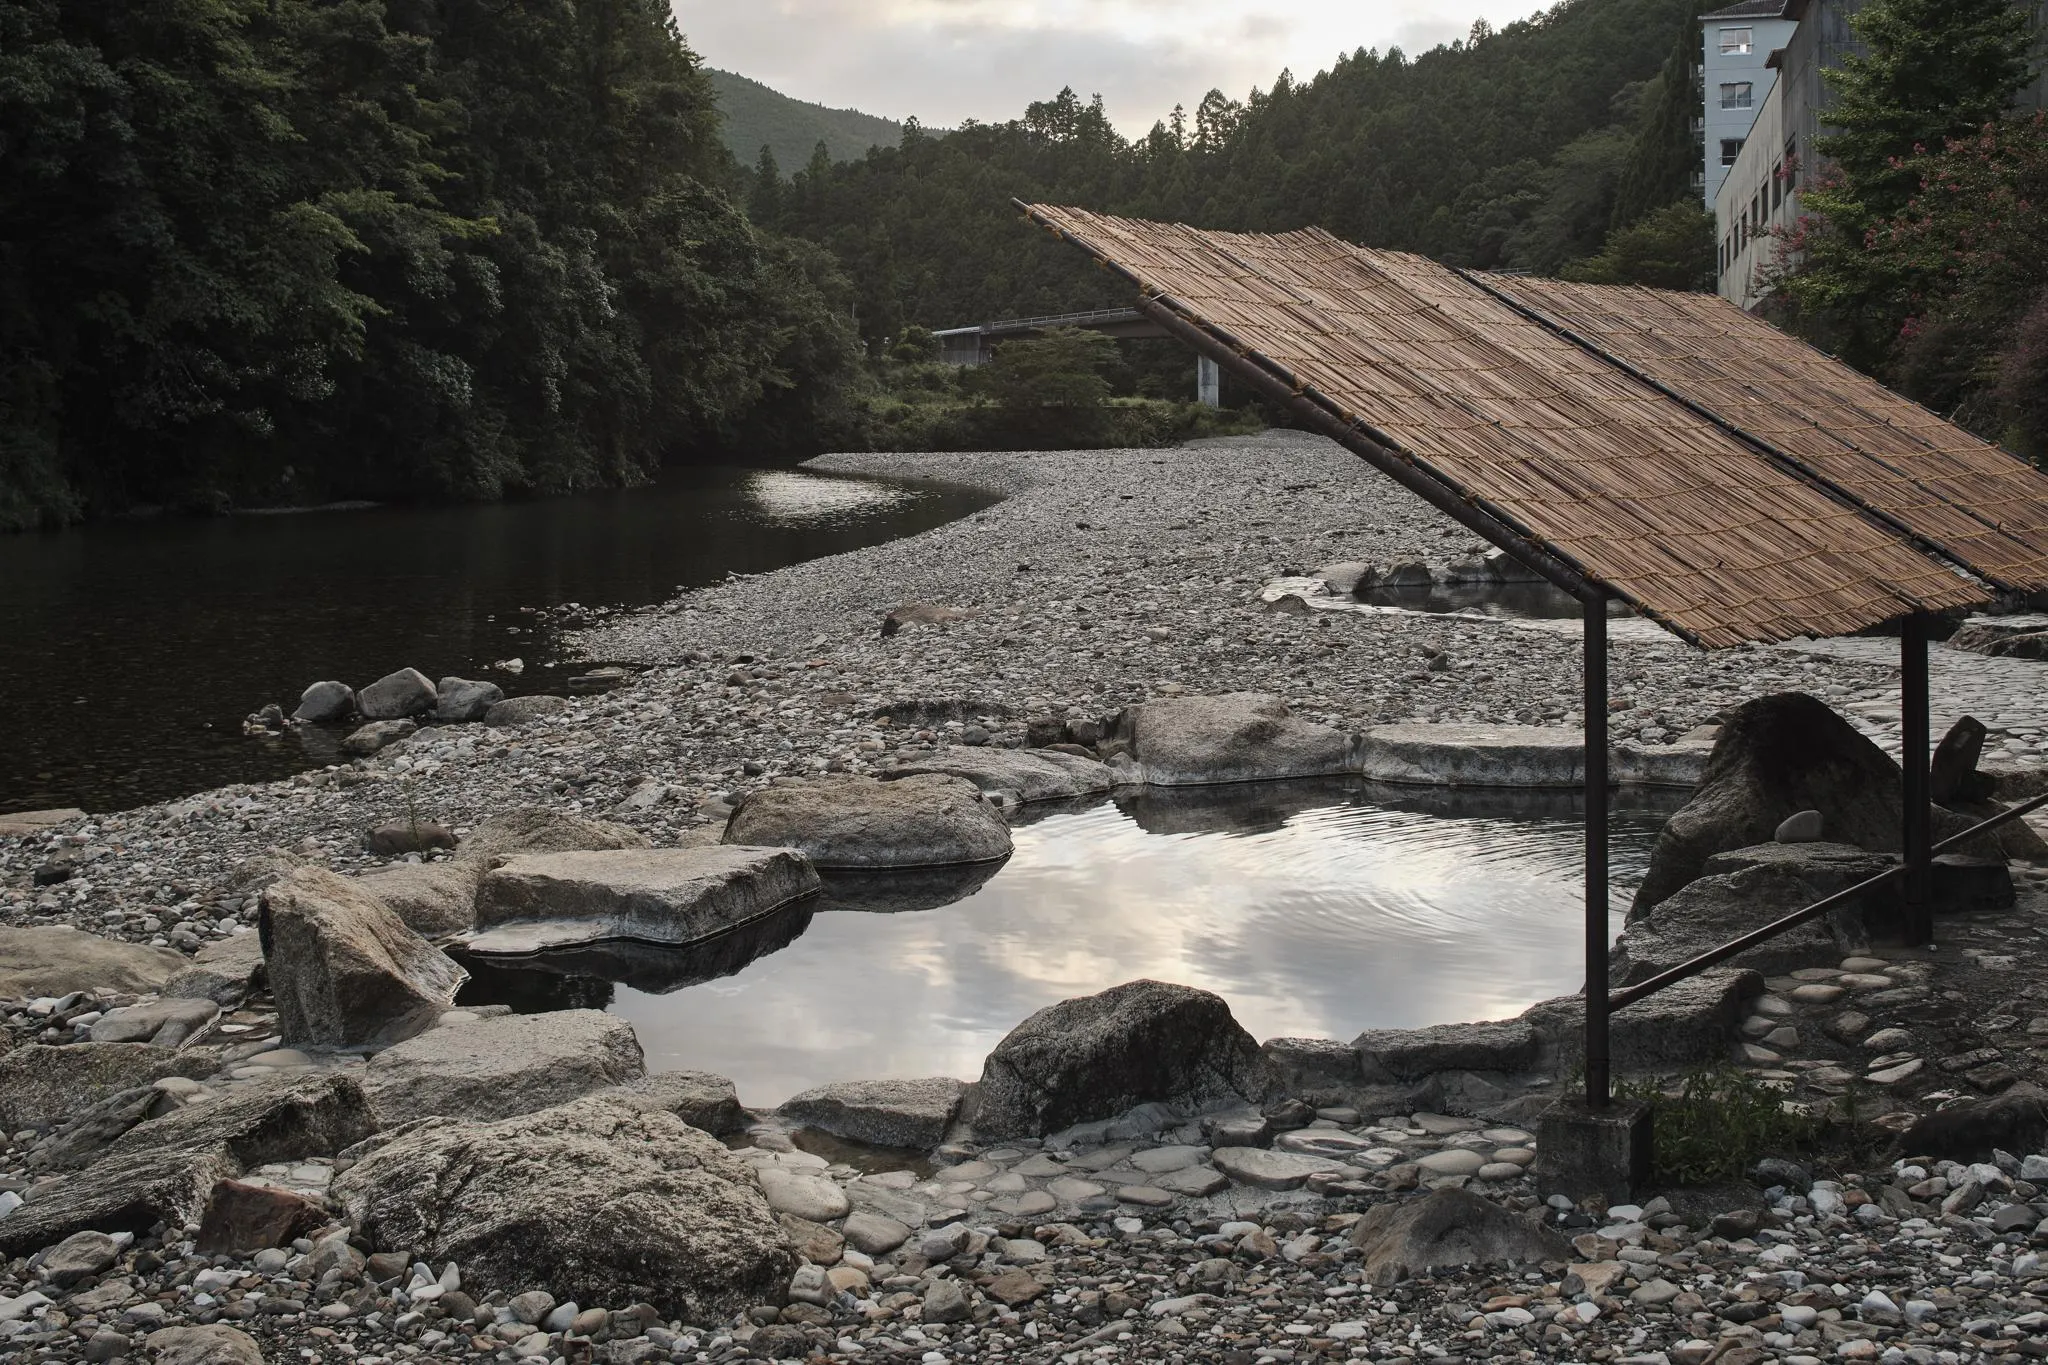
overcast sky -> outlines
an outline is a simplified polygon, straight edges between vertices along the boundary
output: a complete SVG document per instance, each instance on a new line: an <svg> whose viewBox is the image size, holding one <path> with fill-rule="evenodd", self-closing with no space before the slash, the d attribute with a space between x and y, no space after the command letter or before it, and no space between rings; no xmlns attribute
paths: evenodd
<svg viewBox="0 0 2048 1365"><path fill-rule="evenodd" d="M900 119L914 114L930 126L948 126L970 117L992 122L1019 116L1027 103L1070 85L1084 97L1100 91L1113 121L1128 134L1141 133L1179 101L1190 110L1212 86L1238 99L1287 68L1304 80L1346 50L1399 45L1412 54L1464 35L1479 16L1497 25L1536 11L1531 0L1051 0L673 0L685 34L708 64L743 74L799 98Z"/></svg>

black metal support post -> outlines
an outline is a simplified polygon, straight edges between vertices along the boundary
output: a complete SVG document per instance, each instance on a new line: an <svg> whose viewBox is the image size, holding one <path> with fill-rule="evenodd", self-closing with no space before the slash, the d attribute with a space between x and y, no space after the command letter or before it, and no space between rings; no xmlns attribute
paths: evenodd
<svg viewBox="0 0 2048 1365"><path fill-rule="evenodd" d="M1610 1104L1609 986L1608 782L1609 774L1608 710L1608 652L1606 601L1595 593L1583 599L1583 682L1585 818L1586 1105L1601 1110Z"/></svg>
<svg viewBox="0 0 2048 1365"><path fill-rule="evenodd" d="M1933 939L1930 792L1930 714L1928 663L1928 624L1925 616L1917 612L1904 620L1901 639L1902 837L1905 870L1904 891L1906 941L1910 944L1927 944Z"/></svg>

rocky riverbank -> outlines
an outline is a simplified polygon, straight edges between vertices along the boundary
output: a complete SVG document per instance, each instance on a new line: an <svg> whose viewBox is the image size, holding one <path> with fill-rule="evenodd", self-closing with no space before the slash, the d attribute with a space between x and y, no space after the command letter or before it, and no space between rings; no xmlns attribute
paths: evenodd
<svg viewBox="0 0 2048 1365"><path fill-rule="evenodd" d="M348 993L270 995L252 926L285 916L281 877L316 958L336 917L368 925L349 968L381 982L500 900L571 859L708 844L735 814L831 867L840 836L776 778L933 768L957 862L1001 855L1003 824L974 798L1023 799L1021 767L976 758L1031 745L1045 757L1028 779L1077 787L1357 769L1356 732L1404 721L1567 728L1577 724L1577 639L1545 626L1449 616L1293 610L1266 587L1338 564L1470 563L1482 547L1327 443L1281 433L1173 451L831 458L824 468L915 474L1003 488L1007 502L923 536L697 592L580 634L587 658L627 665L611 692L415 732L350 765L134 811L0 833L0 920L17 929L0 970L12 1051L2 1056L0 1332L30 1359L287 1359L920 1360L1271 1359L1956 1360L2035 1352L2048 1305L2031 1239L2047 1208L2033 996L2047 966L2027 943L2047 896L2034 876L1937 951L1865 957L1818 938L1796 960L1722 972L1664 998L1622 1038L1624 1058L1648 1067L1731 1054L1805 1104L1871 1086L1902 1129L1944 1098L2017 1095L1997 1142L1905 1138L1907 1162L1819 1181L1797 1169L1704 1203L1546 1206L1531 1179L1535 1116L1569 1071L1572 1001L1548 1002L1513 1022L1328 1040L1251 1040L1214 997L1153 999L1135 984L1022 1021L968 1097L957 1080L831 1088L752 1117L714 1076L644 1076L629 1027L585 1010L524 1017L444 1008L453 983L431 966L389 1017L426 1030L403 1042L347 1034ZM1640 629L1619 633L1613 667L1615 736L1656 752L1755 695L1796 690L1854 713L1890 692L1883 664L1776 649L1704 654ZM1145 702L1245 690L1274 695L1204 711L1232 743L1148 741ZM821 1145L818 1134L921 1148L915 1155ZM407 904L406 927L376 927L377 896ZM489 821L514 806L594 819ZM621 892L579 863L585 902Z"/></svg>

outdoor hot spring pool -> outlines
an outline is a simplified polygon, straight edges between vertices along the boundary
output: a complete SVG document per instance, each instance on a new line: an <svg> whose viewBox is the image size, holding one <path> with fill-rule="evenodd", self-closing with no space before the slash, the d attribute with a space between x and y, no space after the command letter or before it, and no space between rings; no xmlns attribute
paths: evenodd
<svg viewBox="0 0 2048 1365"><path fill-rule="evenodd" d="M1026 807L1015 823L1015 853L1006 863L953 873L831 880L825 896L688 952L629 943L504 966L468 961L475 977L461 999L532 1009L603 1006L634 1024L651 1070L703 1069L730 1077L748 1106L771 1106L806 1088L838 1079L978 1075L985 1056L1013 1026L1044 1005L1144 976L1217 992L1252 1035L1349 1038L1364 1030L1507 1017L1542 999L1577 990L1582 975L1582 832L1576 795L1381 788L1352 779L1197 789L1146 789L1081 807ZM1616 930L1662 821L1683 795L1639 792L1622 796L1611 827Z"/></svg>

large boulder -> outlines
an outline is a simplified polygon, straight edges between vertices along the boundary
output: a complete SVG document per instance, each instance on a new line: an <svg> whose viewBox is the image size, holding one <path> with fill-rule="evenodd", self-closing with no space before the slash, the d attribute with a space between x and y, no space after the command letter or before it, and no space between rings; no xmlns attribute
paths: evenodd
<svg viewBox="0 0 2048 1365"><path fill-rule="evenodd" d="M629 940L674 945L690 944L730 931L816 893L822 883L808 860L792 849L726 846L513 855L484 877L475 907L476 934L465 945L470 953L522 955L609 940Z"/></svg>
<svg viewBox="0 0 2048 1365"><path fill-rule="evenodd" d="M777 1115L794 1123L855 1142L876 1146L927 1149L940 1145L959 1108L965 1085L948 1077L907 1080L876 1080L833 1083L801 1093L782 1104Z"/></svg>
<svg viewBox="0 0 2048 1365"><path fill-rule="evenodd" d="M1635 915L1665 900L1700 875L1710 855L1771 842L1779 825L1799 811L1820 810L1829 840L1872 851L1897 852L1901 846L1901 773L1895 762L1824 703L1803 693L1782 693L1751 700L1727 714L1698 789L1661 832L1631 913Z"/></svg>
<svg viewBox="0 0 2048 1365"><path fill-rule="evenodd" d="M746 1165L712 1138L671 1115L590 1098L503 1122L429 1122L365 1145L331 1190L374 1245L460 1266L466 1292L512 1295L537 1289L582 1303L650 1302L664 1317L712 1323L779 1294L797 1260Z"/></svg>
<svg viewBox="0 0 2048 1365"><path fill-rule="evenodd" d="M335 723L348 719L356 710L355 692L345 684L337 681L320 681L306 688L293 715L294 720L316 724Z"/></svg>
<svg viewBox="0 0 2048 1365"><path fill-rule="evenodd" d="M557 853L650 847L648 837L627 825L592 819L545 807L522 807L493 816L481 823L463 839L457 858L484 862L518 853Z"/></svg>
<svg viewBox="0 0 2048 1365"><path fill-rule="evenodd" d="M264 1358L255 1340L240 1330L220 1324L201 1326L184 1326L163 1328L149 1333L145 1341L157 1365L264 1365Z"/></svg>
<svg viewBox="0 0 2048 1365"><path fill-rule="evenodd" d="M332 1074L322 1077L273 1077L236 1088L226 1096L182 1106L150 1084L118 1092L78 1112L33 1149L29 1163L33 1169L77 1171L155 1152L224 1149L241 1167L332 1153L368 1135L375 1128L361 1090L353 1078Z"/></svg>
<svg viewBox="0 0 2048 1365"><path fill-rule="evenodd" d="M419 723L410 719L370 721L354 730L344 738L340 746L343 752L352 757L367 758L401 742L417 732Z"/></svg>
<svg viewBox="0 0 2048 1365"><path fill-rule="evenodd" d="M1411 1029L1382 1029L1363 1032L1351 1043L1360 1060L1360 1078L1368 1081L1411 1080L1450 1071L1519 1072L1531 1070L1537 1063L1539 1043L1533 1028L1525 1019L1442 1025Z"/></svg>
<svg viewBox="0 0 2048 1365"><path fill-rule="evenodd" d="M499 859L521 853L552 853L647 848L648 838L630 827L541 807L528 807L489 817L461 840L454 858L421 864L398 863L360 875L354 880L386 905L414 931L430 939L445 940L474 928L476 903L484 876Z"/></svg>
<svg viewBox="0 0 2048 1365"><path fill-rule="evenodd" d="M1899 1150L1911 1156L1966 1162L1992 1161L1998 1152L2039 1152L2048 1141L2048 1100L2028 1087L2017 1087L2012 1092L1992 1098L1971 1098L1918 1118L1899 1139Z"/></svg>
<svg viewBox="0 0 2048 1365"><path fill-rule="evenodd" d="M748 1122L732 1081L712 1073L695 1071L651 1073L623 1084L592 1092L593 1096L634 1109L657 1109L682 1119L687 1124L718 1137L743 1130Z"/></svg>
<svg viewBox="0 0 2048 1365"><path fill-rule="evenodd" d="M221 1324L200 1326L184 1326L164 1328L150 1332L144 1340L157 1365L264 1365L264 1358L255 1340L240 1330Z"/></svg>
<svg viewBox="0 0 2048 1365"><path fill-rule="evenodd" d="M100 1162L32 1190L28 1201L0 1220L0 1256L25 1256L83 1230L144 1233L159 1222L177 1228L197 1222L217 1181L240 1174L242 1166L224 1146L200 1150L156 1149Z"/></svg>
<svg viewBox="0 0 2048 1365"><path fill-rule="evenodd" d="M119 1159L159 1150L201 1151L222 1147L244 1168L332 1155L369 1137L377 1128L365 1091L355 1075L330 1072L319 1074L265 1078L240 1086L211 1101L177 1108L133 1127L108 1146L105 1159Z"/></svg>
<svg viewBox="0 0 2048 1365"><path fill-rule="evenodd" d="M431 1024L451 1003L467 974L356 883L320 868L295 869L264 892L260 927L270 986L278 1009L280 1030L287 1042L334 1047L383 1046L406 1038Z"/></svg>
<svg viewBox="0 0 2048 1365"><path fill-rule="evenodd" d="M450 676L440 680L436 687L435 721L442 724L481 721L493 706L505 699L502 690L495 682L469 680Z"/></svg>
<svg viewBox="0 0 2048 1365"><path fill-rule="evenodd" d="M151 1043L161 1047L182 1047L210 1034L221 1013L221 1007L210 999L164 996L157 999L111 1010L90 1026L90 1041L101 1043Z"/></svg>
<svg viewBox="0 0 2048 1365"><path fill-rule="evenodd" d="M1716 967L1668 986L1611 1016L1610 1043L1613 1066L1621 1072L1668 1072L1726 1059L1750 999L1764 992L1764 979L1756 970ZM1520 1016L1534 1028L1539 1041L1539 1069L1562 1073L1584 1063L1585 1015L1583 997L1575 994L1537 1003Z"/></svg>
<svg viewBox="0 0 2048 1365"><path fill-rule="evenodd" d="M1008 824L995 808L982 800L973 784L958 778L929 774L883 782L860 776L834 776L779 782L743 796L728 822L723 841L730 845L797 848L821 869L861 870L980 863L1005 859L1013 849Z"/></svg>
<svg viewBox="0 0 2048 1365"><path fill-rule="evenodd" d="M410 929L427 939L439 941L467 932L474 926L475 903L488 860L460 857L425 863L399 862L352 877L356 886L376 899Z"/></svg>
<svg viewBox="0 0 2048 1365"><path fill-rule="evenodd" d="M1383 1287L1436 1270L1495 1263L1535 1264L1571 1260L1572 1246L1540 1223L1463 1189L1439 1189L1427 1195L1373 1206L1350 1230L1350 1241L1365 1254L1363 1268L1370 1284Z"/></svg>
<svg viewBox="0 0 2048 1365"><path fill-rule="evenodd" d="M243 932L206 944L190 959L190 964L167 980L159 990L164 997L204 999L226 1007L238 1004L252 991L262 988L266 981L266 968L259 932Z"/></svg>
<svg viewBox="0 0 2048 1365"><path fill-rule="evenodd" d="M1041 1009L1011 1031L986 1059L970 1118L975 1130L986 1136L1042 1136L1080 1123L1113 1118L1144 1102L1164 1102L1192 1112L1222 1104L1262 1101L1273 1086L1273 1076L1256 1042L1233 1018L1226 1002L1209 991L1140 979Z"/></svg>
<svg viewBox="0 0 2048 1365"><path fill-rule="evenodd" d="M492 1120L530 1113L642 1077L643 1055L630 1024L597 1010L577 1009L526 1015L508 1015L444 1024L373 1055L362 1074L362 1085L383 1127L431 1116Z"/></svg>
<svg viewBox="0 0 2048 1365"><path fill-rule="evenodd" d="M370 721L384 721L423 716L433 711L438 700L435 685L416 669L406 668L388 675L361 689L357 695L357 707L363 718Z"/></svg>
<svg viewBox="0 0 2048 1365"><path fill-rule="evenodd" d="M170 1077L205 1078L221 1068L220 1054L208 1049L180 1050L136 1042L101 1043L89 1042L58 1046L31 1044L0 1055L0 1130L46 1129L115 1094Z"/></svg>
<svg viewBox="0 0 2048 1365"><path fill-rule="evenodd" d="M1643 980L1886 871L1896 862L1889 856L1830 842L1787 844L1773 843L1711 855L1705 862L1702 875L1656 906L1633 910L1611 965L1614 982L1625 985ZM1774 975L1833 963L1868 949L1873 938L1888 934L1898 915L1899 893L1896 883L1848 901L1822 918L1788 930L1730 959L1730 964Z"/></svg>
<svg viewBox="0 0 2048 1365"><path fill-rule="evenodd" d="M1369 727L1360 737L1359 772L1368 779L1396 784L1573 789L1584 785L1584 736L1582 731L1554 727L1462 724L1401 723Z"/></svg>
<svg viewBox="0 0 2048 1365"><path fill-rule="evenodd" d="M1329 727L1294 718L1284 702L1263 693L1234 693L1215 696L1171 698L1144 702L1124 709L1114 720L1102 748L1123 780L1160 785L1196 785L1346 774L1357 769L1357 737Z"/></svg>
<svg viewBox="0 0 2048 1365"><path fill-rule="evenodd" d="M57 996L94 988L121 993L152 993L187 964L185 957L176 951L106 939L65 925L0 929L0 999Z"/></svg>
<svg viewBox="0 0 2048 1365"><path fill-rule="evenodd" d="M2037 614L2016 614L2000 617L1972 617L1959 626L1945 643L1948 648L1979 653L1995 653L1994 646L2011 638L2048 631L2048 616Z"/></svg>
<svg viewBox="0 0 2048 1365"><path fill-rule="evenodd" d="M1108 765L1074 754L1049 749L1021 750L980 747L951 747L927 758L914 759L880 775L887 781L926 773L965 779L986 795L1006 795L1014 802L1022 803L1079 798L1110 791L1116 779Z"/></svg>

